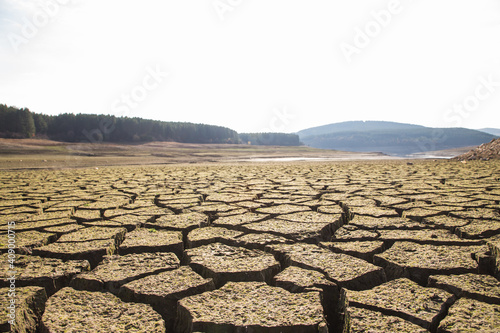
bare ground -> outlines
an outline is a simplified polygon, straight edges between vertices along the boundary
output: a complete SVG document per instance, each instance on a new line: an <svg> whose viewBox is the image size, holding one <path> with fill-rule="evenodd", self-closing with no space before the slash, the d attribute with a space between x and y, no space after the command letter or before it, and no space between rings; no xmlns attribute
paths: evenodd
<svg viewBox="0 0 500 333"><path fill-rule="evenodd" d="M0 285L3 304L8 301L9 275L8 231L14 229L16 244L15 272L18 297L17 324L31 332L66 332L68 327L95 332L214 332L328 332L438 332L473 331L496 332L500 331L500 163L496 161L472 161L464 164L456 161L422 161L379 160L305 163L205 163L186 165L101 167L57 170L0 170ZM0 322L3 331L9 330L5 311ZM130 246L139 245L130 254Z"/></svg>
<svg viewBox="0 0 500 333"><path fill-rule="evenodd" d="M262 159L277 158L305 158L333 160L347 160L382 159L392 158L381 153L359 153L316 149L303 146L297 147L271 146L229 145L221 144L192 144L172 142L153 142L142 144L83 143L70 143L39 139L0 139L0 169L72 168L129 165L158 165L187 163L242 162Z"/></svg>

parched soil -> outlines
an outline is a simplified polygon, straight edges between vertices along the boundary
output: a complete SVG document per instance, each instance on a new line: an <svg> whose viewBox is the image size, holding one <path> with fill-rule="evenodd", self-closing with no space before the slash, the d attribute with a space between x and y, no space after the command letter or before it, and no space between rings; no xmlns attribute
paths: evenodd
<svg viewBox="0 0 500 333"><path fill-rule="evenodd" d="M14 139L0 138L0 170L27 169L106 167L106 166L157 165L188 163L204 163L266 161L273 158L284 159L319 159L340 161L357 159L361 160L386 159L393 158L382 153L367 153L317 149L304 146L259 146L239 144L201 144L170 142L154 142L133 144L77 142L63 142L41 139Z"/></svg>
<svg viewBox="0 0 500 333"><path fill-rule="evenodd" d="M16 325L11 328L5 311L1 318L1 331L36 332L346 332L500 332L500 161L412 161L359 161L355 162L319 162L129 166L50 170L0 171L0 284L3 304L9 302L8 293L13 283L16 288Z"/></svg>

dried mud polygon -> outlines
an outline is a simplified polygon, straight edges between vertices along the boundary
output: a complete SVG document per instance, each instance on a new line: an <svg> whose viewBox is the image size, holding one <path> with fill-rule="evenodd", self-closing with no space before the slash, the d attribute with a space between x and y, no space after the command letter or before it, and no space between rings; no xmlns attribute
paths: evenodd
<svg viewBox="0 0 500 333"><path fill-rule="evenodd" d="M206 332L239 332L245 330L249 330L257 332L327 332L323 312L318 292L298 293L291 293L281 288L271 287L261 282L229 282L220 289L186 298L180 301L178 306L179 320L178 332L185 332L201 331Z"/></svg>
<svg viewBox="0 0 500 333"><path fill-rule="evenodd" d="M478 263L473 258L474 253L485 251L485 246L456 246L420 244L412 242L396 242L390 249L382 253L374 256L374 263L384 268L387 274L389 279L404 277L408 277L424 285L426 284L429 275L438 274L454 274L479 273L479 268Z"/></svg>
<svg viewBox="0 0 500 333"><path fill-rule="evenodd" d="M416 324L431 331L435 330L438 325L440 320L445 317L448 307L454 302L455 298L452 294L446 292L435 288L425 288L410 280L404 278L402 279L393 280L369 290L355 291L344 289L342 295L349 307L363 308L399 317Z"/></svg>
<svg viewBox="0 0 500 333"><path fill-rule="evenodd" d="M452 305L448 312L448 316L440 323L437 332L500 332L500 305L489 304L472 299L462 298Z"/></svg>
<svg viewBox="0 0 500 333"><path fill-rule="evenodd" d="M121 286L119 293L120 298L128 302L133 302L150 304L154 309L162 315L169 329L173 329L177 315L177 302L186 297L198 294L215 289L212 279L206 279L197 274L188 266L183 266L178 269L162 272L158 274L152 275L130 282Z"/></svg>
<svg viewBox="0 0 500 333"><path fill-rule="evenodd" d="M216 286L219 287L229 281L264 281L270 283L271 279L280 269L280 265L271 254L260 250L253 250L240 247L229 246L221 243L215 243L198 247L191 249L185 251L186 260L195 271L206 278L212 278Z"/></svg>
<svg viewBox="0 0 500 333"><path fill-rule="evenodd" d="M0 297L1 303L4 308L0 315L0 331L3 332L35 333L38 331L40 319L44 311L47 298L46 292L43 287L29 286L25 287L17 287L14 292L15 297L10 297L10 294L13 292L10 287L0 288ZM10 302L15 299L15 303Z"/></svg>
<svg viewBox="0 0 500 333"><path fill-rule="evenodd" d="M359 333L371 332L374 333L396 332L403 333L425 333L429 331L411 322L395 316L389 315L363 308L349 307L346 311L346 318L347 316L344 332Z"/></svg>
<svg viewBox="0 0 500 333"><path fill-rule="evenodd" d="M133 253L156 252L174 252L178 257L182 257L184 246L182 238L182 233L178 231L158 230L154 229L140 228L125 234L125 240L120 244L119 253L122 255Z"/></svg>
<svg viewBox="0 0 500 333"><path fill-rule="evenodd" d="M64 261L60 259L52 258L47 258L30 255L17 255L14 264L14 270L10 269L9 265L8 254L3 254L0 258L0 287L6 287L10 285L9 277L11 277L10 271L15 271L15 283L17 287L26 286L39 286L44 287L49 296L61 288L66 287L74 276L82 272L90 271L90 265L88 261L84 260L72 260Z"/></svg>
<svg viewBox="0 0 500 333"><path fill-rule="evenodd" d="M180 263L178 258L173 253L157 252L147 252L143 253L135 253L122 256L119 255L105 256L103 261L94 269L90 272L85 272L78 275L73 278L70 284L71 287L81 290L100 291L105 289L113 293L118 293L120 286L130 281L161 272L178 268Z"/></svg>
<svg viewBox="0 0 500 333"><path fill-rule="evenodd" d="M67 287L59 291L48 299L42 319L42 332L52 333L67 332L68 330L76 332L141 332L162 333L166 331L164 321L159 314L148 305L140 303L125 303L111 293L80 291Z"/></svg>

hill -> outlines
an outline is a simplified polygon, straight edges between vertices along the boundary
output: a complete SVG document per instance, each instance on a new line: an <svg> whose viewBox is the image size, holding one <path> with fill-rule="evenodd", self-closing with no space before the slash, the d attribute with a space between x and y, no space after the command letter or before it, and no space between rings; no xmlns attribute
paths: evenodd
<svg viewBox="0 0 500 333"><path fill-rule="evenodd" d="M326 125L314 127L308 129L302 130L297 133L301 138L309 136L327 134L335 133L339 132L360 131L366 132L367 131L376 131L399 130L415 129L420 128L424 128L424 126L400 123L395 122L381 121L348 121L344 122L334 123Z"/></svg>
<svg viewBox="0 0 500 333"><path fill-rule="evenodd" d="M241 142L258 145L296 146L301 145L297 134L273 133L251 133L239 134L234 130L220 126L182 122L170 122L138 118L116 117L112 115L82 114L73 114L69 113L57 115L49 115L33 113L27 108L20 109L15 107L0 104L0 138L40 138L67 142L114 143L140 143L156 141L162 141L186 143L217 144L237 144Z"/></svg>
<svg viewBox="0 0 500 333"><path fill-rule="evenodd" d="M117 117L112 115L92 114L74 114L68 113L56 115L48 115L35 113L26 108L21 109L14 107L0 104L0 137L7 138L32 138L36 137L68 142L89 142L93 143L108 142L134 142L171 141L187 143L238 143L239 139L237 132L226 127L202 124L197 124L185 122L169 122L139 118Z"/></svg>
<svg viewBox="0 0 500 333"><path fill-rule="evenodd" d="M454 158L460 161L477 160L481 160L500 159L500 139L495 139L487 143L483 144L476 148L471 150L466 153Z"/></svg>
<svg viewBox="0 0 500 333"><path fill-rule="evenodd" d="M500 129L496 128L483 128L478 130L480 131L500 137Z"/></svg>
<svg viewBox="0 0 500 333"><path fill-rule="evenodd" d="M371 152L375 151L395 155L407 155L421 152L441 150L470 146L476 146L492 140L495 136L481 131L462 128L432 128L416 125L378 121L352 121L326 125L303 130L298 133L301 141L308 146L316 148L342 150L360 152Z"/></svg>

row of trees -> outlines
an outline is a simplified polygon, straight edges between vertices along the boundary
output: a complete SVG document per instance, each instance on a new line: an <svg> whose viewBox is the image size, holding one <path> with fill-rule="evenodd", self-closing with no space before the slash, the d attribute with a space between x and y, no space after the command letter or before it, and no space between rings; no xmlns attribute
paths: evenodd
<svg viewBox="0 0 500 333"><path fill-rule="evenodd" d="M238 133L226 127L180 122L169 122L150 120L138 118L118 117L106 115L80 114L62 114L54 116L33 113L26 109L20 109L0 104L0 137L17 138L46 137L50 139L71 142L80 142L84 141L97 142L136 142L159 141L172 141L190 143L239 143Z"/></svg>
<svg viewBox="0 0 500 333"><path fill-rule="evenodd" d="M7 107L6 105L0 104L0 135L4 137L25 138L34 136L36 132L35 118L31 112L27 109L19 109L12 107Z"/></svg>
<svg viewBox="0 0 500 333"><path fill-rule="evenodd" d="M271 145L299 145L298 136L294 135L277 133L251 134L239 134L235 131L225 127L183 122L166 122L139 118L119 117L108 115L80 114L73 114L67 113L54 116L34 113L27 108L22 109L0 104L0 137L9 138L27 138L38 137L70 142L133 142L170 141L188 143L245 143Z"/></svg>
<svg viewBox="0 0 500 333"><path fill-rule="evenodd" d="M300 141L299 136L295 134L279 133L242 133L238 135L243 143L254 145L269 145L292 146L297 146L301 144Z"/></svg>

